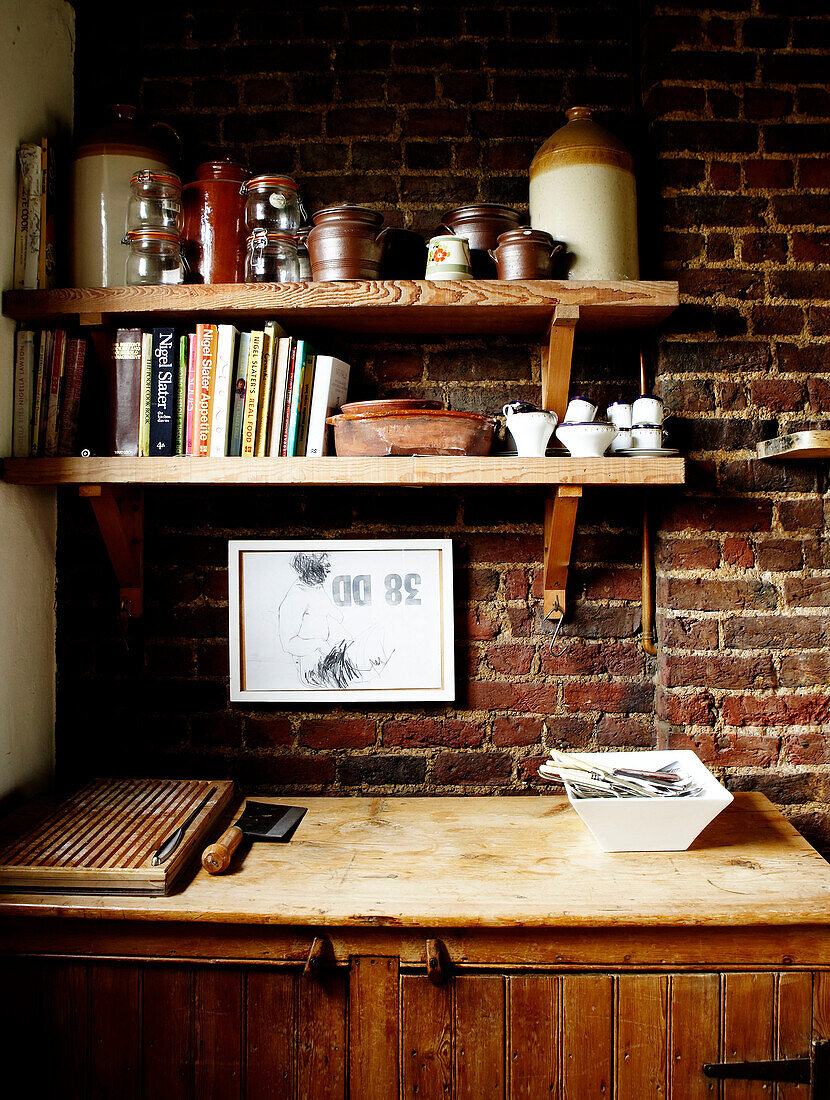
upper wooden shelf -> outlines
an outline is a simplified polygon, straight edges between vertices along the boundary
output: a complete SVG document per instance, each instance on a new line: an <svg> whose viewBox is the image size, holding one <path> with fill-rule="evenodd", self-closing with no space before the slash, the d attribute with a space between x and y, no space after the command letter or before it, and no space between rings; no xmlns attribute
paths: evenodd
<svg viewBox="0 0 830 1100"><path fill-rule="evenodd" d="M3 478L9 483L35 485L88 484L145 485L149 484L285 486L351 486L600 485L671 485L684 483L685 462L683 458L642 458L624 457L591 459L549 458L425 456L421 457L349 458L155 458L28 458L3 460Z"/></svg>
<svg viewBox="0 0 830 1100"><path fill-rule="evenodd" d="M17 321L33 323L105 323L110 320L142 319L144 314L173 322L182 316L243 321L260 317L277 320L291 331L307 329L362 333L416 334L478 334L545 335L557 308L578 306L580 330L649 327L671 314L680 303L676 281L635 281L603 282L542 280L526 281L477 280L456 282L400 281L334 282L291 284L238 284L61 289L48 291L7 291L3 296L3 313Z"/></svg>
<svg viewBox="0 0 830 1100"><path fill-rule="evenodd" d="M760 442L756 446L756 453L759 458L776 459L794 458L792 459L825 458L830 457L830 430L822 429L814 429L795 432Z"/></svg>

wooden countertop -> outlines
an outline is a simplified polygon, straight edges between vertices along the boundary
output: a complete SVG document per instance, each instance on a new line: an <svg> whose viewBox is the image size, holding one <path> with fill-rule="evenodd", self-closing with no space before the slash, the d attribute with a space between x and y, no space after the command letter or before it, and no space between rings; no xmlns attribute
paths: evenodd
<svg viewBox="0 0 830 1100"><path fill-rule="evenodd" d="M289 845L260 843L238 852L230 874L210 878L202 869L179 892L167 897L5 895L0 902L0 916L36 916L342 927L525 927L704 926L830 924L830 867L761 794L737 794L734 803L709 826L688 852L603 854L564 797L282 798L267 801L307 806L309 811Z"/></svg>

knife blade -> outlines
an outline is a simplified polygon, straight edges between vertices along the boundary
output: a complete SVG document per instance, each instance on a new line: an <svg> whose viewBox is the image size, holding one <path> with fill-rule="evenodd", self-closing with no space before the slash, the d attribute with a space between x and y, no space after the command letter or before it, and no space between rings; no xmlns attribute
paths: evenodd
<svg viewBox="0 0 830 1100"><path fill-rule="evenodd" d="M177 849L181 843L188 828L207 804L218 788L214 785L188 817L160 846L152 856L152 866L158 866L170 857Z"/></svg>

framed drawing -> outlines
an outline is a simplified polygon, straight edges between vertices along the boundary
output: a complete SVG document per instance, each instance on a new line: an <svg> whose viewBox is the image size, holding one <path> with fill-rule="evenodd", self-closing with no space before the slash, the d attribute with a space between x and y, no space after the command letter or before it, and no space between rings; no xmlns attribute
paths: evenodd
<svg viewBox="0 0 830 1100"><path fill-rule="evenodd" d="M451 539L389 540L262 540L229 542L230 692L231 701L291 703L434 701L455 698L452 551Z"/></svg>

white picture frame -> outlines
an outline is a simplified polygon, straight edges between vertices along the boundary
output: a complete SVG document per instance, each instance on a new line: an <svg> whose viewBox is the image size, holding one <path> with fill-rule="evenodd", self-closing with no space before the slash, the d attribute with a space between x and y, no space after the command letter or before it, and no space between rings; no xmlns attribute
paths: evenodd
<svg viewBox="0 0 830 1100"><path fill-rule="evenodd" d="M281 704L448 701L455 698L452 541L448 539L294 540L230 540L228 546L230 671L230 701Z"/></svg>

